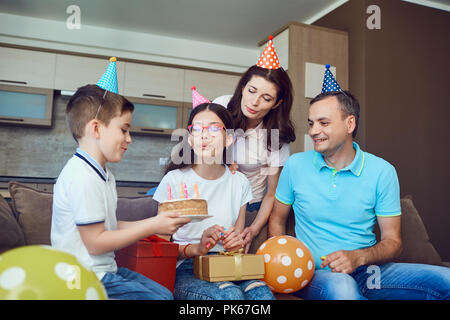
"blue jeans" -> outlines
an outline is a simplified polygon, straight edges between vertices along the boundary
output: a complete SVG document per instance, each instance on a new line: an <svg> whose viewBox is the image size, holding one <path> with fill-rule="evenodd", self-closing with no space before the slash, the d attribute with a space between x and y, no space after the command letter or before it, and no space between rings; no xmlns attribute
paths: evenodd
<svg viewBox="0 0 450 320"><path fill-rule="evenodd" d="M308 286L301 290L296 292L295 295L304 299L323 300L364 300L368 299L405 300L450 300L450 268L431 265L403 263L388 263L377 266L364 266L357 268L352 274L335 273L328 269L323 269L315 270L313 278Z"/></svg>
<svg viewBox="0 0 450 320"><path fill-rule="evenodd" d="M186 259L177 269L176 274L174 294L174 298L178 300L274 300L274 297L271 291L263 281L257 280L249 280L229 282L230 281L218 282L210 282L195 278L193 272L193 259Z"/></svg>
<svg viewBox="0 0 450 320"><path fill-rule="evenodd" d="M136 272L130 270L126 268L120 267L116 273L106 273L101 281L110 299L139 300L173 300L173 295L168 289L154 281Z"/></svg>

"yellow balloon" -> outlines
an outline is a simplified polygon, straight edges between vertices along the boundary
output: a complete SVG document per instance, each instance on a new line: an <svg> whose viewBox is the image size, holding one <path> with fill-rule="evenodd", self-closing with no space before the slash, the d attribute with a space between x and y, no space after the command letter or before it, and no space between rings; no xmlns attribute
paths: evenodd
<svg viewBox="0 0 450 320"><path fill-rule="evenodd" d="M79 263L76 257L68 253L43 245L31 245L17 248L7 251L0 255L0 300L103 300L107 299L107 294L102 284L96 276L94 272L88 270Z"/></svg>

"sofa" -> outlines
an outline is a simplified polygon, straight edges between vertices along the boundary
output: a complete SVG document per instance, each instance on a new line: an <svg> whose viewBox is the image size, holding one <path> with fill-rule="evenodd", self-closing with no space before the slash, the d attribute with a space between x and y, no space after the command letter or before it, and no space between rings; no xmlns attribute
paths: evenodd
<svg viewBox="0 0 450 320"><path fill-rule="evenodd" d="M50 245L50 235L53 193L40 191L13 181L8 183L11 200L9 204L0 194L0 253L20 246L39 244ZM401 199L402 215L402 228L403 250L401 254L395 261L400 262L423 263L450 267L450 263L444 263L430 241L426 229L410 195ZM158 203L149 196L128 198L118 198L117 220L134 221L154 216L157 212ZM252 244L249 252L254 253L257 249L268 237L268 230L266 224ZM287 234L294 236L294 218L292 210L285 225ZM257 212L249 212L246 217L246 226L251 224ZM290 299L294 297L286 294L278 294L277 299ZM379 239L379 232L376 228L375 232Z"/></svg>

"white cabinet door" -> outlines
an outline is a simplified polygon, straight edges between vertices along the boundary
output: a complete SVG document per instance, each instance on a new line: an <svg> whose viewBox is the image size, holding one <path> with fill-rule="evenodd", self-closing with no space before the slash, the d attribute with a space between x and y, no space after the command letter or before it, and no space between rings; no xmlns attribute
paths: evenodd
<svg viewBox="0 0 450 320"><path fill-rule="evenodd" d="M0 83L5 84L24 86L53 89L54 84L55 66L56 54L44 52L11 48L0 47Z"/></svg>
<svg viewBox="0 0 450 320"><path fill-rule="evenodd" d="M147 98L168 100L175 101L182 101L183 93L184 71L183 69L163 67L159 66L147 65L132 63L127 62L125 66L125 80L124 95L132 97Z"/></svg>
<svg viewBox="0 0 450 320"><path fill-rule="evenodd" d="M109 63L109 59L101 59L69 55L57 54L56 61L55 84L55 89L72 91L76 91L78 88L88 84L96 84L107 69ZM125 71L125 62L121 62L119 59L116 63L119 94L123 94Z"/></svg>
<svg viewBox="0 0 450 320"><path fill-rule="evenodd" d="M192 102L192 96L191 87L195 86L197 91L206 98L211 101L220 95L233 94L240 78L239 76L209 72L189 70L185 70L185 77L183 102Z"/></svg>

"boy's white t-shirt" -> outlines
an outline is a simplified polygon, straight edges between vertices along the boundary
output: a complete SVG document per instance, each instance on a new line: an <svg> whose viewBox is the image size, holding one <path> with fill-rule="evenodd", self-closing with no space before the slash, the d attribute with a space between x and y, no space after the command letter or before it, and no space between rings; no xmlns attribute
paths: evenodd
<svg viewBox="0 0 450 320"><path fill-rule="evenodd" d="M172 199L177 199L182 198L181 192L182 184L186 184L188 193L188 198L196 198L194 186L197 183L200 198L205 199L208 204L208 215L214 216L198 222L191 222L181 227L172 236L173 241L180 244L199 243L203 233L208 228L216 224L228 228L234 225L239 215L240 208L252 199L252 194L250 184L248 180L242 173L238 172L232 174L226 165L225 172L221 177L215 180L208 180L201 177L191 168L179 169L171 171L164 176L155 193L153 199L161 203L168 199L168 190L167 186L170 185L172 194ZM223 250L223 245L219 242L211 251L215 252Z"/></svg>
<svg viewBox="0 0 450 320"><path fill-rule="evenodd" d="M245 130L235 130L236 135L236 139L233 145L233 159L239 166L238 170L246 175L251 184L253 195L252 203L262 201L266 192L267 176L274 174L278 171L273 169L282 167L290 155L290 144L283 144L280 149L274 148L276 151L271 152L267 150L266 139L267 131L263 127L263 121L256 128ZM224 95L213 100L213 102L221 105L226 108L232 96L230 95Z"/></svg>
<svg viewBox="0 0 450 320"><path fill-rule="evenodd" d="M77 149L77 153L68 161L60 174L54 187L52 220L51 229L51 241L52 247L65 251L77 257L81 264L95 273L100 281L106 272L117 272L114 252L110 252L100 255L90 255L80 236L77 226L99 223L104 223L105 230L117 230L116 210L117 206L117 196L115 178L109 170L105 172L101 166L88 154L80 149Z"/></svg>

